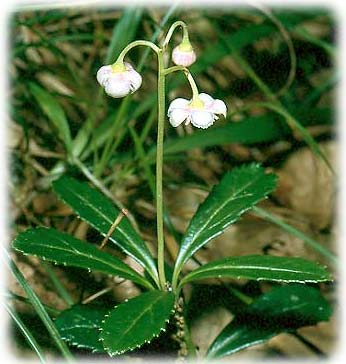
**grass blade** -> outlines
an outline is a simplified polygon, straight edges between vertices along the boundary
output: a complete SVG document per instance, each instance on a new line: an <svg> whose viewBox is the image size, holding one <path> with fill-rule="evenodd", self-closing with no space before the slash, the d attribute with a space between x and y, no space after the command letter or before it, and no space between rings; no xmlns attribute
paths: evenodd
<svg viewBox="0 0 346 364"><path fill-rule="evenodd" d="M6 310L9 314L17 326L20 330L30 346L36 352L42 364L46 363L45 356L41 348L34 337L31 333L27 326L24 323L17 314L9 305L5 303L4 305Z"/></svg>
<svg viewBox="0 0 346 364"><path fill-rule="evenodd" d="M67 304L68 306L72 306L74 304L73 300L71 296L59 280L53 269L46 262L42 261L41 260L41 265L43 266L52 282L56 289L58 293L64 300Z"/></svg>
<svg viewBox="0 0 346 364"><path fill-rule="evenodd" d="M6 262L12 273L15 277L27 295L33 306L33 307L47 329L53 340L58 348L61 352L65 359L67 359L68 363L73 363L73 357L70 351L65 343L62 339L59 333L50 317L36 294L28 283L23 275L9 256L7 252L6 253L8 261Z"/></svg>
<svg viewBox="0 0 346 364"><path fill-rule="evenodd" d="M43 111L47 116L57 130L60 138L64 143L67 151L70 154L72 142L69 125L64 111L60 105L50 93L36 84L31 82L30 81L29 86L30 91L33 95Z"/></svg>

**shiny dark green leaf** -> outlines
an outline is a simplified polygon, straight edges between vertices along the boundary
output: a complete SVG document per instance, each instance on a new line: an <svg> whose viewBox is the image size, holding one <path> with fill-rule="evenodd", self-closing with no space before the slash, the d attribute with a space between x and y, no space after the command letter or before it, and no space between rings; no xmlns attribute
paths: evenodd
<svg viewBox="0 0 346 364"><path fill-rule="evenodd" d="M53 183L53 188L60 198L71 207L80 218L86 221L103 235L106 235L120 211L110 200L97 190L91 187L86 183L82 183L71 177L64 176ZM115 244L145 268L153 279L157 282L157 273L155 263L149 250L141 238L131 225L128 219L124 217L114 231L109 240Z"/></svg>
<svg viewBox="0 0 346 364"><path fill-rule="evenodd" d="M164 330L174 307L175 296L170 292L160 291L147 292L129 300L115 307L108 315L101 326L101 332L100 337L103 343L104 348L111 356L123 353L127 351L132 350L150 341Z"/></svg>
<svg viewBox="0 0 346 364"><path fill-rule="evenodd" d="M76 305L62 312L55 321L55 324L62 338L71 345L80 348L84 348L92 350L92 352L104 352L102 344L99 339L100 327L102 321L107 312L107 310L103 308L90 307L86 305Z"/></svg>
<svg viewBox="0 0 346 364"><path fill-rule="evenodd" d="M318 289L312 287L301 285L291 285L272 289L271 291L262 295L244 310L242 314L235 317L230 324L226 326L209 347L207 356L210 358L218 358L226 356L251 346L265 342L277 334L284 332L291 332L301 327L306 326L314 325L321 321L327 321L332 313L330 305L321 295Z"/></svg>
<svg viewBox="0 0 346 364"><path fill-rule="evenodd" d="M182 240L176 262L173 282L176 283L177 276L185 262L199 249L212 239L220 234L231 224L237 221L244 212L245 212L275 189L276 183L276 176L272 174L266 174L263 168L256 164L251 164L236 168L225 174L220 183L214 186L208 197L199 207L196 213L193 217L185 234Z"/></svg>
<svg viewBox="0 0 346 364"><path fill-rule="evenodd" d="M181 281L181 285L198 280L213 278L230 278L259 280L266 280L284 282L318 282L327 281L332 279L327 270L322 266L316 263L302 258L294 257L283 257L263 255L248 255L242 256L230 257L208 263L193 271L186 275Z"/></svg>
<svg viewBox="0 0 346 364"><path fill-rule="evenodd" d="M22 233L18 234L13 243L13 247L17 250L23 253L37 256L43 259L51 261L59 264L78 267L101 272L125 278L137 283L147 288L152 288L150 284L145 278L141 276L118 258L102 251L93 245L75 238L70 235L51 228L38 227L40 228L29 229Z"/></svg>

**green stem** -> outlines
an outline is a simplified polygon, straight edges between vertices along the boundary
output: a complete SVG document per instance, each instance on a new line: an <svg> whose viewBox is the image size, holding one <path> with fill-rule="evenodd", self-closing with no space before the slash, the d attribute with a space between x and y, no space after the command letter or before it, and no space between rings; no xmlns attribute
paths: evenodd
<svg viewBox="0 0 346 364"><path fill-rule="evenodd" d="M188 68L181 66L173 66L164 70L164 75L167 75L171 73L179 71L183 71L190 85L192 91L193 97L192 95L192 100L194 100L198 99L199 91L194 79Z"/></svg>
<svg viewBox="0 0 346 364"><path fill-rule="evenodd" d="M198 98L199 92L196 84L190 72L188 70L184 72L185 76L186 76L189 83L191 87L193 96L192 97L192 101L197 100L198 100Z"/></svg>
<svg viewBox="0 0 346 364"><path fill-rule="evenodd" d="M164 242L163 219L163 189L162 185L163 167L163 144L164 132L165 110L165 86L164 63L162 50L156 54L158 55L158 118L157 141L156 170L156 198L157 222L158 264L158 269L160 285L162 290L165 290L166 281L164 267Z"/></svg>
<svg viewBox="0 0 346 364"><path fill-rule="evenodd" d="M196 356L196 348L192 340L190 330L186 322L186 319L184 319L184 337L188 352L188 357L191 358L195 358Z"/></svg>
<svg viewBox="0 0 346 364"><path fill-rule="evenodd" d="M123 49L115 63L116 64L123 63L123 60L126 54L133 48L139 46L146 46L151 48L154 52L158 54L160 51L159 47L158 47L153 43L149 41L143 40L139 40L132 42Z"/></svg>
<svg viewBox="0 0 346 364"><path fill-rule="evenodd" d="M177 65L178 66L173 66L166 69L165 68L164 74L167 75L174 72L181 71L188 72L188 69L187 68L183 66Z"/></svg>
<svg viewBox="0 0 346 364"><path fill-rule="evenodd" d="M183 42L185 41L189 41L187 26L183 21L177 21L173 23L169 29L162 45L162 49L164 50L167 46L175 30L178 26L181 26L183 30Z"/></svg>

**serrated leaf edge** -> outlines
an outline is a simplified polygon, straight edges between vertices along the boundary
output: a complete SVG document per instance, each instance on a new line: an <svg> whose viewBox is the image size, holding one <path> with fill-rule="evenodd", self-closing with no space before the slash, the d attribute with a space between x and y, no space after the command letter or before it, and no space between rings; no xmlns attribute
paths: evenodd
<svg viewBox="0 0 346 364"><path fill-rule="evenodd" d="M156 282L158 278L155 268L154 262L152 262L153 266L149 263L147 267L148 262L142 261L141 258L137 256L122 246L112 234L109 238L120 250L122 252L130 256L146 270ZM102 236L106 236L106 234L102 232L97 228L95 224L89 222L80 215L79 211L72 208L75 214L80 220L85 221L98 231L99 231ZM55 187L57 181L53 181L53 190L57 195L59 199L67 205L71 206L63 196L57 191ZM131 237L118 225L116 229L126 240L132 242ZM111 225L112 225L113 221L103 214L98 210L95 211ZM148 249L144 241L136 231L137 230L133 229L135 233L137 233L139 239L143 242L144 248ZM83 182L75 181L74 182L81 183ZM90 206L94 206L91 203ZM149 255L150 253L149 249L148 251ZM64 176L68 179L69 177ZM75 192L72 190L73 194ZM133 228L131 224L129 225ZM141 255L143 253L140 251ZM93 187L87 186L91 188Z"/></svg>
<svg viewBox="0 0 346 364"><path fill-rule="evenodd" d="M152 285L147 281L145 277L140 274L121 260L121 259L111 256L113 258L117 259L129 268L130 273L118 267L115 267L107 262L105 262L94 256L82 253L77 249L78 254L84 257L90 258L109 266L114 269L124 273L126 277L118 274L114 274L102 272L104 274L108 276L115 277L120 277L134 282L146 288L153 289ZM13 241L12 248L21 253L25 256L33 256L40 259L51 262L55 265L59 266L69 266L68 262L64 261L58 262L52 258L48 258L42 255L38 255L33 253L27 253L23 250L17 247L13 246L13 245L17 240L17 236ZM43 230L50 230L50 228L39 226L37 227L27 229L30 230L36 231ZM92 271L99 271L93 268L87 267L79 267L82 269L86 269L89 273ZM57 230L58 234L59 233L67 234L65 233ZM74 236L70 235L72 239L76 239ZM92 246L89 242L84 242L88 244ZM58 248L53 247L54 249L59 250ZM25 233L26 231L22 232Z"/></svg>
<svg viewBox="0 0 346 364"><path fill-rule="evenodd" d="M110 350L110 348L107 348L104 344L104 338L101 337L103 331L102 326L105 322L105 320L111 315L107 314L105 315L103 320L101 321L101 325L99 329L100 333L100 336L99 341L101 341L103 345L106 352L112 357L117 356L115 355L120 355L126 352L132 351L140 347L145 344L150 344L153 339L159 337L160 333L166 331L166 326L167 324L170 320L170 316L175 312L174 307L173 308L170 312L169 318L165 320L164 325L164 326L160 328L158 332L154 333L152 337L148 340L146 340L142 343L134 346L133 347L129 347L123 350L115 351ZM121 304L114 306L114 308L109 312L113 312ZM127 300L123 301L126 302Z"/></svg>

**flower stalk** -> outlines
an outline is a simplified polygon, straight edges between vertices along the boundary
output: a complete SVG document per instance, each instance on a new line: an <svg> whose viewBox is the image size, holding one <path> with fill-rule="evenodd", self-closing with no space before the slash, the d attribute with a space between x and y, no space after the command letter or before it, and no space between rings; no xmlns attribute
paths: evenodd
<svg viewBox="0 0 346 364"><path fill-rule="evenodd" d="M164 131L165 109L165 81L163 53L161 49L157 54L158 58L158 115L157 138L156 174L156 198L157 220L158 260L158 272L161 289L165 289L166 285L166 281L164 267L164 240L163 217L163 145Z"/></svg>
<svg viewBox="0 0 346 364"><path fill-rule="evenodd" d="M97 80L109 96L116 98L123 97L138 90L142 82L142 77L130 64L124 61L125 56L133 48L139 46L148 47L154 51L157 56L158 64L158 84L157 88L158 96L157 152L156 157L156 188L155 193L157 217L157 246L158 274L159 280L158 285L161 290L167 290L170 285L165 276L165 257L163 193L163 147L165 120L166 111L165 106L165 77L172 72L180 71L184 73L190 85L192 92L192 97L190 101L180 98L176 99L171 103L167 113L172 126L176 127L185 121L186 125L190 123L199 128L206 128L213 124L218 118L218 114L226 115L226 107L222 100L215 100L207 94L199 93L197 86L188 68L196 59L196 55L190 42L186 24L180 20L170 26L161 48L149 41L141 40L133 41L124 48L114 63L100 68L97 74ZM181 43L175 47L172 53L172 61L177 65L165 68L163 55L174 32L177 27L182 27L183 35Z"/></svg>

